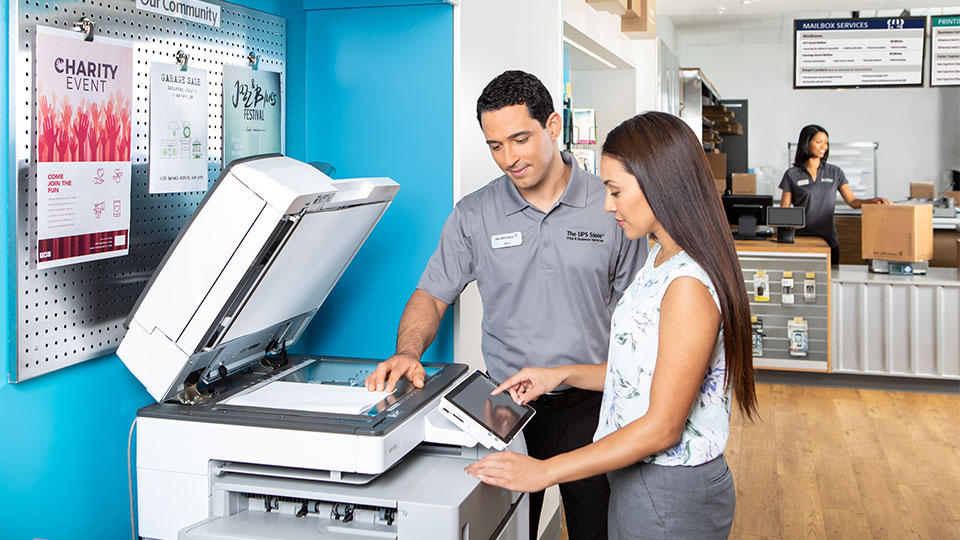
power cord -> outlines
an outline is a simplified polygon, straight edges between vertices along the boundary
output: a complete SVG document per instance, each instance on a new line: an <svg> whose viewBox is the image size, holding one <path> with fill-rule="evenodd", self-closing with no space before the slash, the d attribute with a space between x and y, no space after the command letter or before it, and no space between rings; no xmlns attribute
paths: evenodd
<svg viewBox="0 0 960 540"><path fill-rule="evenodd" d="M130 510L131 530L133 540L138 540L135 523L134 502L132 484L131 446L132 439L134 428L137 423L136 417L131 425L128 436L127 453L128 490Z"/></svg>

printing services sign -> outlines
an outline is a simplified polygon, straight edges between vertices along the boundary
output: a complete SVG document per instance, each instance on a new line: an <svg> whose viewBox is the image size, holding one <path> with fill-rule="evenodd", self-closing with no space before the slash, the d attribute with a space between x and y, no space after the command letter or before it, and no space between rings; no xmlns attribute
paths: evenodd
<svg viewBox="0 0 960 540"><path fill-rule="evenodd" d="M78 32L38 26L36 40L37 172L37 268L46 268L125 255L128 251L130 216L132 53L132 43L99 36L92 42L85 42Z"/></svg>
<svg viewBox="0 0 960 540"><path fill-rule="evenodd" d="M141 10L198 23L219 27L221 10L220 6L196 0L136 0L137 7Z"/></svg>
<svg viewBox="0 0 960 540"><path fill-rule="evenodd" d="M960 86L960 15L931 16L932 45L930 86Z"/></svg>

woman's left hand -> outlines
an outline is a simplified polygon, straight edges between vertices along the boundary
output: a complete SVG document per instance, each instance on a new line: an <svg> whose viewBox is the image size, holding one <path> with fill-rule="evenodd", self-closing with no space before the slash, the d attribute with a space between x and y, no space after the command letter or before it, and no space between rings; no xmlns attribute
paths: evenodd
<svg viewBox="0 0 960 540"><path fill-rule="evenodd" d="M545 461L539 460L529 456L507 451L488 455L465 468L466 472L487 484L517 492L535 492L540 491L553 484L549 479L549 469Z"/></svg>

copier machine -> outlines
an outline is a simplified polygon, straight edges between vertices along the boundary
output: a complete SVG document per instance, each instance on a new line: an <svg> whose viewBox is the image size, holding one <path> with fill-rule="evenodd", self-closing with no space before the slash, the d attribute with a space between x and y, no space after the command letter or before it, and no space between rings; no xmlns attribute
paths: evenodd
<svg viewBox="0 0 960 540"><path fill-rule="evenodd" d="M128 330L116 353L158 402L138 411L136 449L139 533L143 538L209 540L321 538L478 539L527 539L528 498L481 483L462 470L488 451L436 412L440 397L466 375L466 365L427 363L425 387L418 390L403 380L394 393L367 393L362 382L378 361L287 354L397 193L399 185L387 178L333 180L310 165L279 155L267 155L234 162L216 183L169 250L127 320ZM520 436L510 449L525 452Z"/></svg>

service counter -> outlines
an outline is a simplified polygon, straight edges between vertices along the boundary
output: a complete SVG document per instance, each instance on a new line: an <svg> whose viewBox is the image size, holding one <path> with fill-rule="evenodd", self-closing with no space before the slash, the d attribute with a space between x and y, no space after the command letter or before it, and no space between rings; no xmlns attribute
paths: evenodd
<svg viewBox="0 0 960 540"><path fill-rule="evenodd" d="M865 265L843 265L831 267L829 246L820 238L798 236L794 244L778 243L774 240L735 241L754 320L754 364L756 368L795 371L808 371L960 380L960 279L957 268L930 267L926 275L898 276L870 273Z"/></svg>
<svg viewBox="0 0 960 540"><path fill-rule="evenodd" d="M833 310L832 334L834 339L832 352L833 372L947 379L960 380L960 279L957 268L929 268L926 275L898 276L870 273L864 265L840 265L833 275L832 294Z"/></svg>

